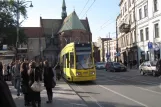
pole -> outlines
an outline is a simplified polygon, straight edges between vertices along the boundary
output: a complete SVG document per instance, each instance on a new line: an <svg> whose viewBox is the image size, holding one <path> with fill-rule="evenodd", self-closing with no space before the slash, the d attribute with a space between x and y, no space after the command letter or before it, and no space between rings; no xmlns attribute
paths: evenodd
<svg viewBox="0 0 161 107"><path fill-rule="evenodd" d="M135 27L135 33L134 31L135 34L134 35L136 39L135 39L136 44L137 44L137 38L136 38L137 36L136 37L137 32L136 34L137 29L136 22L136 1L134 1L134 15ZM138 52L139 50L138 46L136 45L137 47L137 69L139 66L139 62L140 64Z"/></svg>
<svg viewBox="0 0 161 107"><path fill-rule="evenodd" d="M118 35L117 28L118 30L117 25L117 19L116 22L116 53L117 63L118 61Z"/></svg>
<svg viewBox="0 0 161 107"><path fill-rule="evenodd" d="M111 58L110 51L110 31L109 34L109 41L108 39L109 43L109 59L111 62L111 60L110 56Z"/></svg>
<svg viewBox="0 0 161 107"><path fill-rule="evenodd" d="M109 56L108 51L108 39L107 41L107 45L106 46L107 48L106 59L108 62L108 54ZM108 36L105 37L108 38Z"/></svg>
<svg viewBox="0 0 161 107"><path fill-rule="evenodd" d="M17 34L16 43L16 56L17 58L19 44L19 0L17 0L17 24L16 29L17 33L16 31Z"/></svg>

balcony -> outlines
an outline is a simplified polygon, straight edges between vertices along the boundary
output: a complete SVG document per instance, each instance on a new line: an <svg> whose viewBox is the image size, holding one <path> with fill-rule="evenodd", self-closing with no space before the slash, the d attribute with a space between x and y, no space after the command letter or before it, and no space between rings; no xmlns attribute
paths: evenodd
<svg viewBox="0 0 161 107"><path fill-rule="evenodd" d="M125 23L122 23L119 28L120 32L122 33L126 33L130 32L130 25Z"/></svg>

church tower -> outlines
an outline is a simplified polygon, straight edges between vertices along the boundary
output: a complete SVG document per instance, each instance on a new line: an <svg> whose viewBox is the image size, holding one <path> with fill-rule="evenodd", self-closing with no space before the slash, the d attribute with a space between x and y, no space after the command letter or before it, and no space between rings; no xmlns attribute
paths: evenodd
<svg viewBox="0 0 161 107"><path fill-rule="evenodd" d="M62 12L61 16L63 20L67 17L66 7L65 0L63 0L62 8Z"/></svg>

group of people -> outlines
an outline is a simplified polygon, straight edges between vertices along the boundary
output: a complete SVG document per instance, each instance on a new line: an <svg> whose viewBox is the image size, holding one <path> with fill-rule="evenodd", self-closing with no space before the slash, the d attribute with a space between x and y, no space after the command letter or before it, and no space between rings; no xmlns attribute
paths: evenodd
<svg viewBox="0 0 161 107"><path fill-rule="evenodd" d="M10 64L10 68L12 77L12 82L15 87L17 90L17 96L20 96L22 92L24 95L24 105L27 106L37 107L41 107L41 99L40 92L35 91L30 87L34 84L35 80L37 82L43 81L47 92L48 99L49 100L45 102L48 103L52 103L52 99L53 95L52 88L54 88L56 84L56 72L54 72L52 64L51 66L48 61L40 62L38 63L34 61L30 61L30 63L27 59L23 61L16 60ZM4 71L3 70L3 67L1 62L0 64L0 72ZM4 82L4 77L2 74L4 73L1 73L1 78ZM58 66L55 68L59 69L59 66ZM56 70L58 71L60 70Z"/></svg>

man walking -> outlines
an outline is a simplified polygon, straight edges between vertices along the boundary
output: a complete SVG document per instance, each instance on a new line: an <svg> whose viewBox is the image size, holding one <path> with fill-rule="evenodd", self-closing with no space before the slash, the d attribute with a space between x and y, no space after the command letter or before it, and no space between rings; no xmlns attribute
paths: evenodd
<svg viewBox="0 0 161 107"><path fill-rule="evenodd" d="M15 64L13 67L14 74L15 80L14 84L16 89L17 89L17 96L20 96L20 84L21 80L20 69L20 65L18 59L17 61L16 59Z"/></svg>

